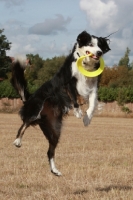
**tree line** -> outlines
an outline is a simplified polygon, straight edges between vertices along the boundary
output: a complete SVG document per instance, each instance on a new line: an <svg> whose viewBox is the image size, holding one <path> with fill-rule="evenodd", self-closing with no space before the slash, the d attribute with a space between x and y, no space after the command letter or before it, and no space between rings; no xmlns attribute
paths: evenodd
<svg viewBox="0 0 133 200"><path fill-rule="evenodd" d="M99 82L98 87L99 85L98 94L98 100L106 102L117 101L120 105L124 105L124 104L129 102L133 102L133 62L130 63L129 57L130 53L130 50L127 46L127 48L124 55L117 64L111 67L106 66L102 74L101 74L99 78ZM28 82L28 88L30 91L32 93L46 81L52 78L53 76L62 65L65 60L66 57L63 55L58 57L54 57L50 59L49 58L45 59L41 58L37 53L36 55L30 54L26 54L27 58L31 60L31 65L28 66L25 73L26 78ZM4 30L0 30L0 86L0 98L6 97L13 98L19 97L16 93L16 92L13 88L10 83L11 75L11 59L7 56L6 55L6 51L11 49L11 44L7 39L5 35L3 34Z"/></svg>

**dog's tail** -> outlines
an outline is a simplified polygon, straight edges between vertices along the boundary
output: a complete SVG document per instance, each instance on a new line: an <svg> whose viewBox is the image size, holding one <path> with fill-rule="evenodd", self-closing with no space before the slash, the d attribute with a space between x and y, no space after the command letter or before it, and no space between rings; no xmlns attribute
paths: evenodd
<svg viewBox="0 0 133 200"><path fill-rule="evenodd" d="M27 82L25 78L24 73L26 67L29 61L28 61L26 57L16 57L13 62L12 65L12 74L11 83L12 85L16 90L20 96L23 102L25 102L29 99L30 95L30 93L28 91L27 86Z"/></svg>

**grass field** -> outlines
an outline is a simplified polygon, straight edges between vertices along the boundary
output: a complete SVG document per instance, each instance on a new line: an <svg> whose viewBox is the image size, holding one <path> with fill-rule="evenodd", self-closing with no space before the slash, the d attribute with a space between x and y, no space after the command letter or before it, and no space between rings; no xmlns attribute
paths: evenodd
<svg viewBox="0 0 133 200"><path fill-rule="evenodd" d="M22 147L18 149L12 144L16 136L17 130L21 124L21 120L17 114L0 114L0 200L133 200L133 119L116 118L94 117L89 127L84 127L82 121L72 116L67 117L64 122L61 139L56 151L56 167L64 174L60 177L54 176L50 171L46 154L49 144L38 127L30 127L26 132L23 138L23 142Z"/></svg>

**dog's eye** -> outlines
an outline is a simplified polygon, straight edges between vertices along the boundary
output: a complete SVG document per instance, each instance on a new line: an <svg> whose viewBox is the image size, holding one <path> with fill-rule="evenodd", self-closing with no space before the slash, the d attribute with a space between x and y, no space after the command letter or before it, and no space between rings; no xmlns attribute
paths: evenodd
<svg viewBox="0 0 133 200"><path fill-rule="evenodd" d="M93 44L91 43L89 43L89 46L93 47Z"/></svg>

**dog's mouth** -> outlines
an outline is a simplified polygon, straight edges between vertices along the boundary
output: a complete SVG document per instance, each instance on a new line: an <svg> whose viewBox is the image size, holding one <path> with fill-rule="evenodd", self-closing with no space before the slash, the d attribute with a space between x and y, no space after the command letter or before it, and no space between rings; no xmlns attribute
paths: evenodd
<svg viewBox="0 0 133 200"><path fill-rule="evenodd" d="M90 57L95 60L99 60L100 57L99 56L95 56L95 55L88 51L86 51L86 53L87 55L92 54Z"/></svg>

